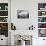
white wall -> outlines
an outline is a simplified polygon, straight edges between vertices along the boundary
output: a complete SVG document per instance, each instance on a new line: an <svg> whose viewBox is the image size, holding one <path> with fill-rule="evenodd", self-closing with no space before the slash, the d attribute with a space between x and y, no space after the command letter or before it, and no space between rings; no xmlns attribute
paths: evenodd
<svg viewBox="0 0 46 46"><path fill-rule="evenodd" d="M35 33L33 33L34 38L33 38L33 46L41 46L41 45L39 45L39 44L43 44L43 40L41 40L42 38L38 38L38 30L37 27L38 27L38 18L37 18L38 17L38 3L45 3L46 2L46 0L11 0L11 22L14 23L16 26L17 30L15 31L15 34L17 32L18 33L22 32L26 34L27 32L26 32L29 26L33 24L35 26L35 30L33 30ZM17 19L17 10L21 9L28 10L29 11L29 19L23 19L22 21L21 19ZM29 33L29 34L31 34ZM40 43L38 44L38 43ZM26 31L25 30L26 30ZM28 30L29 31L29 30ZM37 36L37 37L36 37Z"/></svg>
<svg viewBox="0 0 46 46"><path fill-rule="evenodd" d="M37 23L36 21L37 21L37 16L36 15L37 15L37 13L33 13L38 11L36 11L37 7L36 6L38 5L36 4L37 2L36 3L30 0L15 0L15 1L12 1L13 4L11 4L12 6L11 6L12 11L11 11L11 15L13 16L11 18L13 23L14 22L16 26L16 28L17 30L28 30L29 26L31 26L32 24L35 25L35 27L37 26L34 24L33 23L35 23L35 22ZM17 19L17 10L23 9L22 10L28 10L29 11L29 19ZM13 2L15 2L14 4ZM34 7L32 8L32 7ZM33 3L32 3L33 2ZM34 4L33 3L34 3ZM32 4L33 4L33 5ZM35 15L34 14L35 14ZM35 19L36 18L36 19ZM36 20L36 21L35 20Z"/></svg>
<svg viewBox="0 0 46 46"><path fill-rule="evenodd" d="M37 36L37 33L38 32L37 29L37 2L30 0L11 0L11 21L12 19L11 23L12 22L16 25L17 31L16 29L15 34L18 34L16 33L21 34L19 33L23 34L27 34L27 32L28 31L29 32L28 27L32 25L32 23L35 27L35 30L34 30L36 33L33 33L33 35ZM18 9L28 10L29 12L29 19L25 19L21 20L22 19L17 19L17 10L20 10ZM28 34L32 34L30 33L28 33ZM13 41L14 41L14 40L13 39Z"/></svg>

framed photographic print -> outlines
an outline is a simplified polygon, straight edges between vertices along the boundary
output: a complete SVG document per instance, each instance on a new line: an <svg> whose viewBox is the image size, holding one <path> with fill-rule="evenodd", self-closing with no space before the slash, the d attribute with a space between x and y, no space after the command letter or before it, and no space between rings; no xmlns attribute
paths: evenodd
<svg viewBox="0 0 46 46"><path fill-rule="evenodd" d="M0 35L5 35L5 37L8 37L8 23L0 23Z"/></svg>
<svg viewBox="0 0 46 46"><path fill-rule="evenodd" d="M29 14L28 10L17 10L17 18L20 19L29 19Z"/></svg>
<svg viewBox="0 0 46 46"><path fill-rule="evenodd" d="M46 37L46 29L39 29L39 37Z"/></svg>

